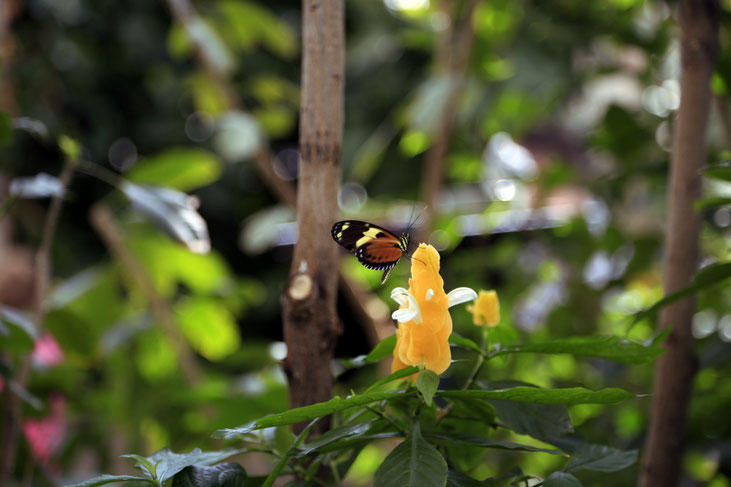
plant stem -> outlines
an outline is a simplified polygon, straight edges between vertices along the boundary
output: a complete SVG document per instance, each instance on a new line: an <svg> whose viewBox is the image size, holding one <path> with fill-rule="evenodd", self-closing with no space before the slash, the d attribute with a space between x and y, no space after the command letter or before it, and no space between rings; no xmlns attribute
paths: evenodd
<svg viewBox="0 0 731 487"><path fill-rule="evenodd" d="M482 329L481 343L480 348L483 351L478 356L474 366L467 380L463 386L462 386L461 390L466 390L471 386L475 379L478 375L485 363L485 358L487 355L486 349L488 328L484 327Z"/></svg>
<svg viewBox="0 0 731 487"><path fill-rule="evenodd" d="M461 388L461 390L465 390L469 388L479 374L487 359L489 359L490 355L486 350L488 328L482 327L481 337L480 352L479 352L474 366L465 383ZM452 408L454 403L451 403L438 414L437 420L437 424L439 424Z"/></svg>
<svg viewBox="0 0 731 487"><path fill-rule="evenodd" d="M50 253L54 239L63 201L63 193L52 197L45 220L40 244L35 257L35 281L33 319L38 335L42 335L45 315L45 300L51 277L51 270ZM3 436L0 440L0 485L5 485L11 474L16 458L18 443L18 436L22 419L21 402L18 396L8 391L3 431ZM16 383L24 389L30 377L31 357L29 353L22 358L18 367ZM63 188L67 188L78 162L67 158L60 174L59 179Z"/></svg>
<svg viewBox="0 0 731 487"><path fill-rule="evenodd" d="M178 358L182 375L187 385L192 387L201 384L203 377L203 373L198 364L195 354L191 349L176 322L175 314L167 300L158 292L153 281L148 272L134 253L129 247L124 232L116 218L104 203L98 202L90 209L89 218L92 226L108 248L111 254L119 261L127 276L131 277L128 287L132 290L135 286L142 292L148 302L153 315L158 322L161 330L165 336L169 338Z"/></svg>
<svg viewBox="0 0 731 487"><path fill-rule="evenodd" d="M409 433L402 428L390 418L385 415L380 411L367 405L363 406L368 410L382 419L383 419L392 425L399 433L405 437Z"/></svg>

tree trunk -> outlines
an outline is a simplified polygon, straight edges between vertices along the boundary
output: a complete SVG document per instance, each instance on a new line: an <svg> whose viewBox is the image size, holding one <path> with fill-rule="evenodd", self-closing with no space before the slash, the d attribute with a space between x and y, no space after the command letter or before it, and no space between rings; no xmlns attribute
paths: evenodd
<svg viewBox="0 0 731 487"><path fill-rule="evenodd" d="M693 205L701 190L701 169L706 159L706 130L710 104L709 82L718 46L718 28L719 6L717 0L682 0L680 4L681 48L681 100L674 129L670 179L668 193L668 216L665 239L664 270L664 290L667 295L689 284L698 267L698 241L701 225L700 215L695 211ZM660 314L661 328L673 327L665 345L667 351L657 362L650 422L639 485L643 487L668 486L678 485L681 471L687 408L695 369L694 344L691 328L695 305L694 299L688 298L668 306Z"/></svg>
<svg viewBox="0 0 731 487"><path fill-rule="evenodd" d="M340 0L303 0L303 34L302 93L300 123L300 151L301 155L297 197L298 240L295 247L289 281L282 294L284 335L288 351L283 367L289 382L291 407L298 407L331 399L332 379L330 367L336 341L341 332L336 310L337 284L338 276L337 247L329 236L338 211L337 196L340 180L343 125L344 59L344 2ZM320 423L319 431L327 426Z"/></svg>

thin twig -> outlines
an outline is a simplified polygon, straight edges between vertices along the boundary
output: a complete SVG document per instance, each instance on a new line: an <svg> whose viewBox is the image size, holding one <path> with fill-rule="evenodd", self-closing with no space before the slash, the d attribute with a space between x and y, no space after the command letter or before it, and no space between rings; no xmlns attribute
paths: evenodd
<svg viewBox="0 0 731 487"><path fill-rule="evenodd" d="M52 267L51 269L50 255L62 206L65 191L52 197L43 226L41 241L35 257L35 273L33 319L38 335L42 334L44 327L46 304L45 300L47 291L50 286ZM20 428L22 417L20 398L15 394L8 393L5 409L5 415L2 439L0 443L0 485L4 485L9 478L16 458ZM31 367L31 355L27 354L21 358L15 381L20 387L25 388L29 380ZM61 186L65 190L68 186L76 167L77 161L67 159L64 163L59 179Z"/></svg>
<svg viewBox="0 0 731 487"><path fill-rule="evenodd" d="M144 267L127 245L123 230L117 222L116 218L105 204L100 202L95 204L90 211L89 218L93 226L111 252L120 262L124 270L131 278L134 285L140 289L150 305L151 309L163 332L171 340L181 365L181 371L187 384L193 386L201 383L202 374L192 351L187 345L185 340L175 322L174 315L165 298L161 296Z"/></svg>
<svg viewBox="0 0 731 487"><path fill-rule="evenodd" d="M456 122L458 110L475 35L472 25L472 18L479 0L470 0L458 25L456 15L448 7L454 7L456 2L446 1L442 2L442 8L445 14L450 15L450 26L443 35L438 37L438 44L436 48L435 71L438 76L447 76L449 83L449 88L439 117L440 121L433 135L436 139L427 152L424 163L424 176L421 189L422 198L427 206L424 217L423 240L427 240L432 229L438 206L438 196L444 174L449 145Z"/></svg>
<svg viewBox="0 0 731 487"><path fill-rule="evenodd" d="M35 291L34 322L39 333L42 331L44 321L46 306L45 297L50 284L51 274L52 271L50 259L50 252L54 239L63 201L63 193L54 196L51 201L44 225L41 243L35 257L36 273ZM59 178L62 188L67 188L77 164L76 161L67 160L64 164L62 171Z"/></svg>

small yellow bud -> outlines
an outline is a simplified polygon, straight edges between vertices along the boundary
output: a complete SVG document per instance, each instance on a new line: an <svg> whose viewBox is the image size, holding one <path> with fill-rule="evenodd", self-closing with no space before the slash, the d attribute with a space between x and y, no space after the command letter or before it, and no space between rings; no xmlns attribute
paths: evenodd
<svg viewBox="0 0 731 487"><path fill-rule="evenodd" d="M500 320L500 308L497 293L493 290L488 291L480 290L478 297L474 304L467 307L467 310L473 314L473 323L476 325L490 327L496 326Z"/></svg>

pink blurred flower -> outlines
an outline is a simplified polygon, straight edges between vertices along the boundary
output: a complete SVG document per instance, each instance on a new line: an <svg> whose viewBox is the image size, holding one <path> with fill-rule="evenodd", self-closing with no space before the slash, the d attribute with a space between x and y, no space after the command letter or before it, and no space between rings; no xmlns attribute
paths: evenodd
<svg viewBox="0 0 731 487"><path fill-rule="evenodd" d="M23 431L30 447L38 460L44 465L48 466L53 455L61 445L65 436L67 428L66 414L67 406L67 401L61 394L52 394L50 398L50 414L44 418L38 419L26 419L23 423Z"/></svg>
<svg viewBox="0 0 731 487"><path fill-rule="evenodd" d="M62 362L64 358L64 353L58 343L52 335L47 333L35 341L34 348L32 354L32 360L35 365L42 367L52 367Z"/></svg>

